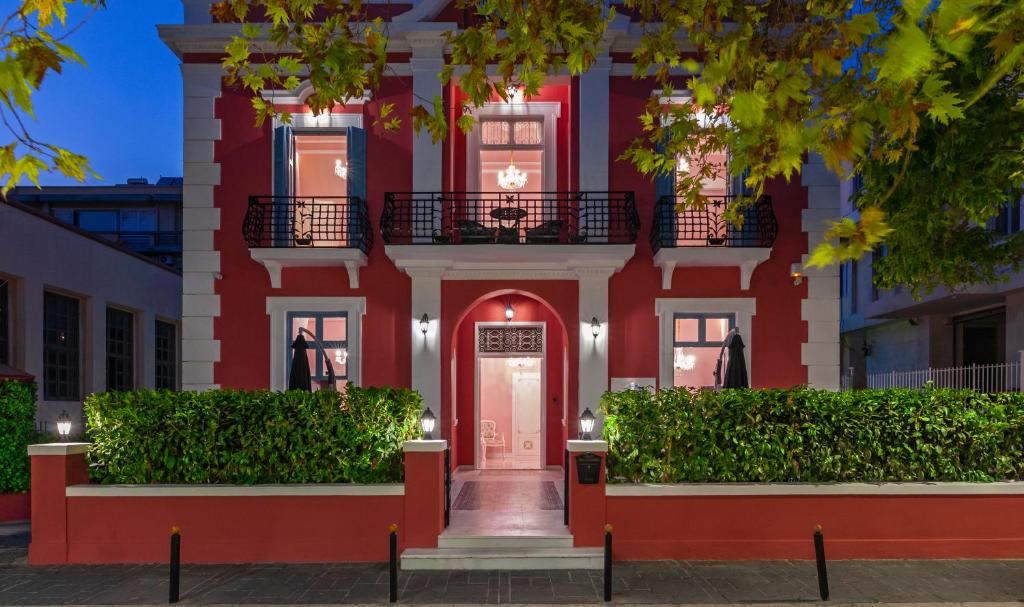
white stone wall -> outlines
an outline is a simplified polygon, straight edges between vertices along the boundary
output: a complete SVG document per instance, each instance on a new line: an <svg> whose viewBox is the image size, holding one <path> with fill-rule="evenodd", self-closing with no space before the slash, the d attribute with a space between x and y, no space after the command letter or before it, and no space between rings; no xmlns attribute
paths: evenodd
<svg viewBox="0 0 1024 607"><path fill-rule="evenodd" d="M54 429L56 417L65 409L77 421L82 401L44 401L42 385L43 371L43 297L46 290L80 299L81 396L106 389L106 308L112 306L133 312L135 319L135 383L137 387L155 387L155 323L157 319L178 324L181 317L182 278L175 271L79 233L60 224L21 208L0 202L0 278L10 281L12 356L11 365L35 376L40 385L37 417Z"/></svg>

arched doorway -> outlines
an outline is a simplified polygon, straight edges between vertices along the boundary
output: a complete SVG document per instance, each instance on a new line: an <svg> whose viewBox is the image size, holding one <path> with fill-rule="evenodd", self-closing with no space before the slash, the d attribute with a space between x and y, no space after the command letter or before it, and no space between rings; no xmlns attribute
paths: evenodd
<svg viewBox="0 0 1024 607"><path fill-rule="evenodd" d="M560 466L564 447L568 395L569 343L566 328L558 314L546 301L531 292L509 289L487 292L468 305L453 328L451 366L451 404L456 427L458 450L455 461L463 468L487 469L492 468L534 470Z"/></svg>

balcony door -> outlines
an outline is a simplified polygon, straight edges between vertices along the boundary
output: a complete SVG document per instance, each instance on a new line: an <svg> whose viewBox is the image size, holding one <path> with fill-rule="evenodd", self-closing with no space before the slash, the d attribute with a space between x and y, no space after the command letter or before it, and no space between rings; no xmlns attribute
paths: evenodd
<svg viewBox="0 0 1024 607"><path fill-rule="evenodd" d="M347 247L352 240L358 240L360 225L358 216L359 200L365 197L365 132L356 126L339 129L293 129L287 125L275 128L274 221L274 235L280 246L311 247Z"/></svg>

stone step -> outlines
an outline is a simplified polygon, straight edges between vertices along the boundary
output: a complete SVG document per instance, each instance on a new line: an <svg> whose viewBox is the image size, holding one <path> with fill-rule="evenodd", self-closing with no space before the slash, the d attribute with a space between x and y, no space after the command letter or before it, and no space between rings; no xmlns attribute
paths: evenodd
<svg viewBox="0 0 1024 607"><path fill-rule="evenodd" d="M401 568L406 571L421 570L523 570L584 569L599 570L603 568L603 550L599 548L444 548L432 549L414 548L406 549L401 556Z"/></svg>
<svg viewBox="0 0 1024 607"><path fill-rule="evenodd" d="M573 536L569 534L523 535L474 535L452 534L446 532L438 537L438 549L484 548L571 548L573 544Z"/></svg>

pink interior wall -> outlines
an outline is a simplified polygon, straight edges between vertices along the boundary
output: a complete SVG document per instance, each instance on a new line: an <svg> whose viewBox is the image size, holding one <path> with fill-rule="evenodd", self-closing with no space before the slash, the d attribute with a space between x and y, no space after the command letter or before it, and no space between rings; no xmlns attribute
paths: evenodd
<svg viewBox="0 0 1024 607"><path fill-rule="evenodd" d="M480 419L489 419L496 422L496 431L504 435L506 455L511 457L514 443L513 422L513 378L516 373L523 372L540 374L542 369L542 360L538 359L530 366L521 369L509 366L507 358L481 358L479 362L480 366L479 395L480 409ZM488 459L501 455L498 448L490 448L487 455ZM542 402L531 406L542 406Z"/></svg>

